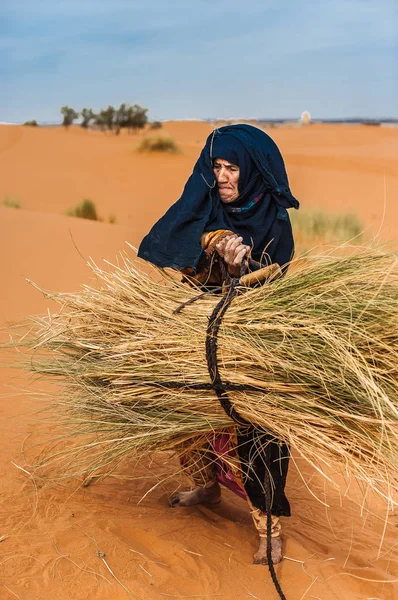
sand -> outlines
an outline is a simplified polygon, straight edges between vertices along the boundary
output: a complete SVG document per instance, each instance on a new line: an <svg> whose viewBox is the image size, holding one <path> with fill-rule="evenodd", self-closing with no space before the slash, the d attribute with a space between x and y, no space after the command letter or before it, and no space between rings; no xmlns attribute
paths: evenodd
<svg viewBox="0 0 398 600"><path fill-rule="evenodd" d="M277 599L266 567L250 564L258 540L245 502L226 491L222 504L214 508L168 509L167 498L183 481L168 477L176 466L162 455L152 464L141 465L131 479L110 478L81 488L78 481L36 492L34 480L25 472L39 436L37 418L32 413L41 406L22 390L27 384L20 373L7 367L1 371L1 434L2 461L0 467L0 597L4 599L113 599L136 597L151 600L171 598ZM70 291L91 280L85 259L114 261L118 252L127 248L124 241L137 245L152 223L179 195L211 126L200 122L167 123L163 129L176 139L184 153L175 156L141 155L134 152L142 134L114 136L72 128L68 130L0 126L0 234L1 270L0 323L17 320L26 315L55 309L51 302L25 281L27 277L46 289ZM308 491L293 464L289 475L288 492L294 516L284 520L285 559L276 569L287 600L371 599L392 600L398 593L398 555L395 547L398 518L393 512L385 525L386 508L378 501L368 499L376 518L371 516L366 505L361 518L357 506L337 493L301 464L312 491ZM398 129L358 126L316 125L304 128L276 128L268 130L283 152L293 191L305 206L359 212L367 228L388 240L398 236L398 170ZM65 216L66 211L84 198L92 198L105 222L90 222ZM19 200L21 210L1 206L4 198ZM122 474L133 474L133 464L124 464ZM110 215L116 215L116 225L106 223Z"/></svg>

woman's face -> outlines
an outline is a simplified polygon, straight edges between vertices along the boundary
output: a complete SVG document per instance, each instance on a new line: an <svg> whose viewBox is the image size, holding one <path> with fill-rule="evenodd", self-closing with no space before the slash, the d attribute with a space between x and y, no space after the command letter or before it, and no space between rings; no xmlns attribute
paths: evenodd
<svg viewBox="0 0 398 600"><path fill-rule="evenodd" d="M213 167L220 195L221 201L225 203L230 203L237 199L239 195L238 185L239 179L239 167L221 158L216 158L213 163Z"/></svg>

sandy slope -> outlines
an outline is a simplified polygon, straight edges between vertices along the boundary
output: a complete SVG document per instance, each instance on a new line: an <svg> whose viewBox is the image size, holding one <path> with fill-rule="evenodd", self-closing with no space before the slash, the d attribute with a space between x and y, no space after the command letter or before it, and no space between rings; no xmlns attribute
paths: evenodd
<svg viewBox="0 0 398 600"><path fill-rule="evenodd" d="M210 124L199 122L188 123L167 123L160 133L172 135L184 151L178 156L143 155L134 151L141 138L141 134L116 137L98 132L88 132L75 128L66 132L60 129L39 129L23 127L0 127L0 205L5 198L18 199L24 209L61 214L84 198L92 198L105 221L112 214L116 215L118 223L146 231L150 226L180 194L206 137L212 130ZM360 211L366 223L372 223L378 228L384 220L383 229L387 239L398 232L398 206L396 200L398 193L398 130L389 128L350 126L315 125L307 128L275 128L267 130L281 148L287 167L292 190L305 206L322 206L335 211Z"/></svg>
<svg viewBox="0 0 398 600"><path fill-rule="evenodd" d="M185 597L270 600L277 597L265 567L250 564L257 540L245 502L226 492L224 502L217 508L168 509L167 498L180 482L167 478L176 466L160 456L150 470L142 464L134 480L109 479L78 490L76 482L35 494L32 479L11 463L26 467L38 436L38 425L33 425L32 412L39 406L18 390L22 383L14 370L6 370L2 373L0 496L0 536L7 536L0 544L0 597L6 599L122 599L134 594L148 600ZM52 304L24 281L26 276L47 289L72 290L91 277L82 256L114 261L116 254L125 247L125 239L136 245L152 221L177 197L211 126L203 123L170 123L166 127L184 149L183 156L138 156L130 152L137 139L132 136L111 137L89 132L0 127L0 197L18 197L24 210L0 208L0 238L2 294L0 300L0 322L17 319L26 314L53 309ZM276 570L288 599L393 599L396 585L369 582L398 579L398 558L395 545L397 518L392 514L380 556L376 561L384 521L369 517L362 521L355 506L327 487L309 472L311 491L329 503L329 509L315 500L292 467L288 481L294 517L285 520L285 560ZM397 178L393 167L398 155L398 131L365 127L314 127L306 129L275 129L270 132L283 150L294 192L309 204L361 210L368 223L378 224L381 220L384 173L388 188L388 229L383 228L386 239L398 233ZM117 214L117 226L62 217L65 210L83 197L92 197L105 219L111 213ZM379 502L371 503L380 518L385 514ZM133 466L125 463L123 473L132 473ZM144 495L159 481L152 493Z"/></svg>

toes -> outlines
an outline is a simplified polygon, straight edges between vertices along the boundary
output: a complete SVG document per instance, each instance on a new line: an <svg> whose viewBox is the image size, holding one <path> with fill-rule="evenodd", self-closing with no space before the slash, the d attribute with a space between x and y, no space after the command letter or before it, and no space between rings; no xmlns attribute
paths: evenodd
<svg viewBox="0 0 398 600"><path fill-rule="evenodd" d="M266 565L268 564L267 558L264 556L257 556L255 555L253 559L253 564L257 564Z"/></svg>
<svg viewBox="0 0 398 600"><path fill-rule="evenodd" d="M254 556L253 560L253 564L269 565L268 564L268 560L266 556ZM272 559L273 564L277 564L282 561L282 557L283 556L279 555L274 558L273 556Z"/></svg>
<svg viewBox="0 0 398 600"><path fill-rule="evenodd" d="M172 508L176 507L179 505L180 501L180 499L178 495L173 495L169 500L169 506Z"/></svg>
<svg viewBox="0 0 398 600"><path fill-rule="evenodd" d="M274 555L273 553L272 558L272 562L275 564L277 564L281 562L283 557L281 553L278 553Z"/></svg>

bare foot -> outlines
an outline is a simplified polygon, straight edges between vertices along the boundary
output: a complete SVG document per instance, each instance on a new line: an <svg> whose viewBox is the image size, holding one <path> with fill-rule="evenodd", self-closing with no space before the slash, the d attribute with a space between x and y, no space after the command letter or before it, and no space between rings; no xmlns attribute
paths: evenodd
<svg viewBox="0 0 398 600"><path fill-rule="evenodd" d="M198 504L218 504L221 500L221 490L219 484L215 482L215 484L207 488L200 487L188 492L179 492L175 494L170 498L169 503L171 507L192 506Z"/></svg>
<svg viewBox="0 0 398 600"><path fill-rule="evenodd" d="M281 537L271 538L272 553L271 551L272 563L276 564L282 561L282 541ZM266 538L260 538L260 543L258 551L254 555L254 564L268 564L267 557L267 542Z"/></svg>

